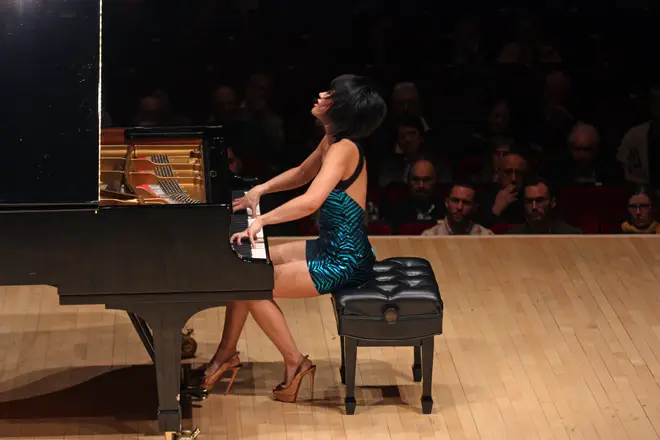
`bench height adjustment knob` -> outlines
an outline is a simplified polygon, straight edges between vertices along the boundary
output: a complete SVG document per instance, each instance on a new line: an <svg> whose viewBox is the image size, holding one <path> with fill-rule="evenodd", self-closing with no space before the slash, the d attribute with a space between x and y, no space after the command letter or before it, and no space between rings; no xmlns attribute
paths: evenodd
<svg viewBox="0 0 660 440"><path fill-rule="evenodd" d="M388 324L394 324L397 322L398 316L398 312L395 308L391 307L390 307L385 310L384 316L385 320Z"/></svg>

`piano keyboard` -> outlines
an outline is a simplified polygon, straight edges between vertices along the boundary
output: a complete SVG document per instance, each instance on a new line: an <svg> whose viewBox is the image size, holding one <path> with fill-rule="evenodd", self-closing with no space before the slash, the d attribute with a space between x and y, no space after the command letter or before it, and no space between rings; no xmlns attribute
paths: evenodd
<svg viewBox="0 0 660 440"><path fill-rule="evenodd" d="M257 234L256 241L256 247L252 248L250 241L243 240L240 244L233 242L231 244L234 249L241 257L255 259L266 260L266 243L264 238L263 229ZM235 233L242 232L250 226L255 219L249 207L246 211L238 211L232 214L230 228L230 237ZM232 200L242 197L248 192L245 191L232 191ZM256 215L260 215L260 208L258 204Z"/></svg>

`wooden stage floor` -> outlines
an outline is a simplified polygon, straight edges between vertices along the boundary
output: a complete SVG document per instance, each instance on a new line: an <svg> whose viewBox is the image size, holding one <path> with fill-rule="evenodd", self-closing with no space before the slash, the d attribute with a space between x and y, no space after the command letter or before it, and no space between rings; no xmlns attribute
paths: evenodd
<svg viewBox="0 0 660 440"><path fill-rule="evenodd" d="M420 413L421 386L411 378L412 348L359 348L355 416L344 416L343 389L339 377L340 348L329 297L280 302L299 345L318 365L314 402L309 401L308 387L302 388L299 405L283 404L270 400L270 387L282 379L280 355L251 319L238 346L246 363L228 397L220 384L209 398L194 408L186 427L200 427L202 439L402 439L425 438L454 439L660 439L660 237L601 236L567 237L522 237L500 236L447 238L387 237L372 239L379 258L401 255L425 257L433 263L445 304L445 334L436 338L433 397L435 402L433 415ZM0 438L130 439L156 436L154 378L143 348L125 313L104 310L103 306L60 307L55 289L46 287L0 287ZM222 328L224 307L199 313L190 322L199 345L197 362L204 362L213 353Z"/></svg>

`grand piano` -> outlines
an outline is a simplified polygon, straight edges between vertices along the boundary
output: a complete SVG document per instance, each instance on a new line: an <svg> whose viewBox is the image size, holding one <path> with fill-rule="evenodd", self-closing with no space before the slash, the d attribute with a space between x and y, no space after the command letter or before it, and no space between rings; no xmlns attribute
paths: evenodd
<svg viewBox="0 0 660 440"><path fill-rule="evenodd" d="M0 126L2 134L2 156L0 160L0 285L48 285L57 288L61 305L103 304L106 308L126 311L154 362L157 382L158 408L154 408L161 432L182 436L181 400L204 398L204 390L190 389L182 381L181 349L183 327L192 316L202 310L225 305L231 300L272 299L273 269L269 259L267 237L261 235L258 248L233 245L228 241L232 233L244 229L258 212L231 212L231 200L244 194L255 181L238 177L229 172L224 127L138 127L102 131L100 3L94 1L36 2L27 9L4 5L2 12L5 28L0 41L0 82L3 99Z"/></svg>

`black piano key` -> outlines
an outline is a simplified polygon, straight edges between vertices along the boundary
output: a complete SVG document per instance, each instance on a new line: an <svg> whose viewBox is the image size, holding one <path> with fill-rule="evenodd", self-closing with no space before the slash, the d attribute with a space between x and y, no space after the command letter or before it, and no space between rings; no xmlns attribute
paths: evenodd
<svg viewBox="0 0 660 440"><path fill-rule="evenodd" d="M230 236L236 233L242 232L247 229L249 224L248 221L249 217L246 210L235 211L231 216L229 232ZM233 248L241 257L248 258L253 257L253 249L248 239L243 242L244 243L239 244L234 241L231 244ZM246 191L239 190L235 191L232 191L232 199L234 200L244 196L245 192Z"/></svg>
<svg viewBox="0 0 660 440"><path fill-rule="evenodd" d="M233 247L240 256L245 257L252 257L252 249L251 244L248 240L248 242L244 242L239 244L234 242L232 245Z"/></svg>

